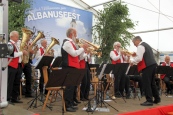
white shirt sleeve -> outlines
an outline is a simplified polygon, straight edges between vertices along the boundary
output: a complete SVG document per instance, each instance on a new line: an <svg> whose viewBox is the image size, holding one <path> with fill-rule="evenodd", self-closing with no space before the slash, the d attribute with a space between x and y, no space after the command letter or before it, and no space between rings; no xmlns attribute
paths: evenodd
<svg viewBox="0 0 173 115"><path fill-rule="evenodd" d="M131 61L132 63L137 64L141 61L142 61L143 56L145 52L145 50L144 46L140 45L137 47L136 57L134 57Z"/></svg>
<svg viewBox="0 0 173 115"><path fill-rule="evenodd" d="M69 54L73 57L75 57L81 55L84 51L84 49L82 48L80 48L77 50L74 49L70 41L66 41L63 46L63 49Z"/></svg>
<svg viewBox="0 0 173 115"><path fill-rule="evenodd" d="M115 51L111 51L110 54L110 58L115 61L119 60L121 57L121 55L117 55L117 57L114 52Z"/></svg>
<svg viewBox="0 0 173 115"><path fill-rule="evenodd" d="M41 58L42 57L41 54L40 48L36 53L35 57L37 60Z"/></svg>

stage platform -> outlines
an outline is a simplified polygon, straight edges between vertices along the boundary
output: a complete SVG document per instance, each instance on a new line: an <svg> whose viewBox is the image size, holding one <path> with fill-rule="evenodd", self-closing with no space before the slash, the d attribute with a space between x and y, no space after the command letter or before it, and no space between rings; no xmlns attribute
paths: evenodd
<svg viewBox="0 0 173 115"><path fill-rule="evenodd" d="M140 106L140 103L144 102L145 100L144 96L140 101L138 98L134 99L126 99L126 103L124 102L122 98L115 99L116 103L112 101L108 102L111 106L115 107L118 111L118 112L106 104L107 108L107 110L104 105L103 103L103 107L98 106L100 107L98 108L104 108L99 110L101 111L96 111L92 114L97 115L115 115L122 114L135 111L150 109L155 108L162 106L171 106L171 103L173 107L173 97L167 97L163 94L161 97L161 99L162 99L160 104L154 104L154 106L149 106L151 107L145 106ZM1 110L4 114L5 115L59 115L63 114L61 112L62 109L61 104L61 100L57 100L57 101L51 104L53 108L52 107L52 111L48 108L45 109L45 111L42 111L42 106L40 102L38 102L38 106L39 107L35 108L32 107L27 110L30 104L27 103L33 98L27 98L23 97L21 100L25 103L21 104L10 105L10 103L9 106ZM78 105L78 109L77 112L66 112L65 115L89 115L93 113L87 113L86 111L82 110L85 106L88 103L86 102L82 102L82 103ZM139 114L142 115L146 115L144 114Z"/></svg>

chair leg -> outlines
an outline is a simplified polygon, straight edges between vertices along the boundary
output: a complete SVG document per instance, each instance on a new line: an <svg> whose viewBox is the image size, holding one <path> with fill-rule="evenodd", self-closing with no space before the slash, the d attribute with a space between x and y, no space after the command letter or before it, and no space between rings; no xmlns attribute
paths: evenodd
<svg viewBox="0 0 173 115"><path fill-rule="evenodd" d="M50 101L50 105L51 104L54 97L55 97L56 91L53 91Z"/></svg>
<svg viewBox="0 0 173 115"><path fill-rule="evenodd" d="M64 109L64 112L66 112L66 110L65 103L63 90L59 90L61 91L62 99L62 105Z"/></svg>
<svg viewBox="0 0 173 115"><path fill-rule="evenodd" d="M78 85L77 88L77 99L80 100L80 85Z"/></svg>
<svg viewBox="0 0 173 115"><path fill-rule="evenodd" d="M22 97L22 83L20 81L20 100Z"/></svg>
<svg viewBox="0 0 173 115"><path fill-rule="evenodd" d="M45 100L44 103L43 108L42 106L42 111L44 111L49 97L51 90L49 90Z"/></svg>

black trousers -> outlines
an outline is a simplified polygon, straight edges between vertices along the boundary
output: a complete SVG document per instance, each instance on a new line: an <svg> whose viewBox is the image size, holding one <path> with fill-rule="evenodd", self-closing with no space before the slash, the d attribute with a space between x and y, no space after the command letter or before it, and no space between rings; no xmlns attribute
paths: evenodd
<svg viewBox="0 0 173 115"><path fill-rule="evenodd" d="M155 80L155 76L156 66L158 65L154 64L150 66L149 66L142 70L142 82L143 86L142 84L145 94L146 100L149 102L153 102L153 96L155 100L160 100L159 94L156 84Z"/></svg>
<svg viewBox="0 0 173 115"><path fill-rule="evenodd" d="M132 80L139 83L138 84L138 85L140 89L141 94L143 94L142 81L142 76L138 75L132 75L134 76L129 76L130 78L130 80Z"/></svg>
<svg viewBox="0 0 173 115"><path fill-rule="evenodd" d="M25 95L31 95L32 92L31 89L32 76L31 75L32 71L30 62L26 64L25 63L23 70L24 76L25 74L26 84L26 88Z"/></svg>
<svg viewBox="0 0 173 115"><path fill-rule="evenodd" d="M114 75L114 79L115 77L114 82L114 91L115 95L119 94L119 92L123 95L124 90L125 86L125 81L126 83L125 78L126 80L125 76L126 77L124 73L122 73L118 75Z"/></svg>
<svg viewBox="0 0 173 115"><path fill-rule="evenodd" d="M90 84L91 76L90 71L87 63L86 66L86 72L82 80L80 89L81 93L80 91L80 96L81 98L85 98L88 99L89 95L90 88Z"/></svg>
<svg viewBox="0 0 173 115"><path fill-rule="evenodd" d="M10 66L8 66L8 77L7 92L7 101L10 101L10 99L17 100L18 95L19 97L20 82L22 71L22 65L20 64L18 64L18 68L16 69Z"/></svg>
<svg viewBox="0 0 173 115"><path fill-rule="evenodd" d="M163 80L165 83L167 88L167 92L168 94L170 90L171 91L172 90L171 86L171 82L169 81L173 81L173 77L171 76L165 76Z"/></svg>

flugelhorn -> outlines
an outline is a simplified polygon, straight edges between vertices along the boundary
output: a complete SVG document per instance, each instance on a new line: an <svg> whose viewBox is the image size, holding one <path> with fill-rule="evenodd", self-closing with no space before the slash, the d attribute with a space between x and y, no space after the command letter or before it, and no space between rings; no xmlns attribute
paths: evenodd
<svg viewBox="0 0 173 115"><path fill-rule="evenodd" d="M35 56L38 49L38 45L35 43L42 38L45 38L45 36L42 32L38 31L38 33L36 37L37 38L33 38L35 39L31 42L30 49L34 51L34 53L32 54L30 54L30 59L33 59Z"/></svg>
<svg viewBox="0 0 173 115"><path fill-rule="evenodd" d="M45 54L50 54L51 49L55 44L60 45L59 39L57 40L56 38L52 37L51 36L51 40L52 40L50 44L46 49Z"/></svg>

